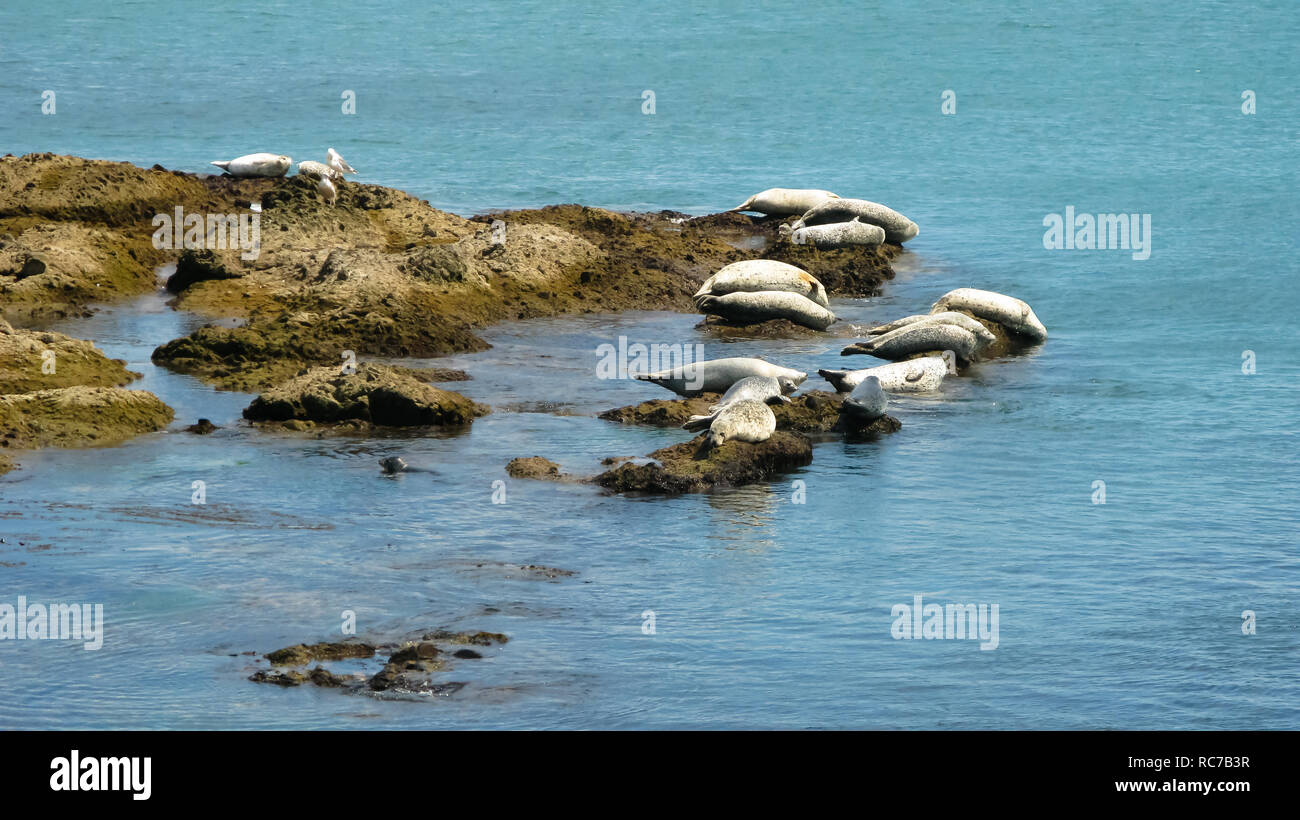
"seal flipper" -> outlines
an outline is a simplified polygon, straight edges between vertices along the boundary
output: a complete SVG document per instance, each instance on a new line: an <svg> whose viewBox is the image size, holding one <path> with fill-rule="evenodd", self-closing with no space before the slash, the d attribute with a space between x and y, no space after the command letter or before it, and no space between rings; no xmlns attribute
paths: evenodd
<svg viewBox="0 0 1300 820"><path fill-rule="evenodd" d="M214 161L209 164L220 168L223 170L228 170L231 161Z"/></svg>
<svg viewBox="0 0 1300 820"><path fill-rule="evenodd" d="M818 374L832 385L839 392L848 392L852 389L845 384L849 371L824 369L818 371Z"/></svg>
<svg viewBox="0 0 1300 820"><path fill-rule="evenodd" d="M741 212L749 209L755 198L752 196L743 203L735 208L730 209L725 213Z"/></svg>
<svg viewBox="0 0 1300 820"><path fill-rule="evenodd" d="M717 415L716 411L708 415L693 415L682 425L682 429L695 432L709 428Z"/></svg>

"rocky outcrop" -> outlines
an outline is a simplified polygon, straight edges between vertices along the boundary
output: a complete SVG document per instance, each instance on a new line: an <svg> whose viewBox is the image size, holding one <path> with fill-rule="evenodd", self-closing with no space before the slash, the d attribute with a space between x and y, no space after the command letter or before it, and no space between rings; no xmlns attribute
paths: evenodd
<svg viewBox="0 0 1300 820"><path fill-rule="evenodd" d="M0 307L15 316L83 313L87 304L145 292L155 287L155 268L165 262L178 262L169 284L181 308L209 316L246 318L241 328L206 327L157 349L154 361L228 389L261 390L287 379L306 366L335 364L344 350L377 357L430 356L485 349L474 330L494 321L584 312L635 309L693 310L690 296L704 279L728 263L761 256L791 262L817 276L835 295L868 295L893 274L889 262L901 250L895 246L827 251L792 244L778 235L779 220L730 213L695 218L681 213L624 214L576 205L494 213L468 220L435 209L402 191L348 181L340 183L336 205L327 205L307 178L237 179L44 154L0 158ZM260 245L251 255L235 242L219 248L176 246L154 248L155 217L174 216L178 206L188 215L258 217Z"/></svg>
<svg viewBox="0 0 1300 820"><path fill-rule="evenodd" d="M108 358L89 341L78 340L59 333L16 329L0 318L0 394L22 393L73 386L123 386L138 378L139 374L127 370L124 361Z"/></svg>
<svg viewBox="0 0 1300 820"><path fill-rule="evenodd" d="M558 465L540 456L515 458L506 465L506 473L513 478L523 478L539 480L561 480L567 477L560 472Z"/></svg>
<svg viewBox="0 0 1300 820"><path fill-rule="evenodd" d="M778 429L804 433L890 433L901 429L901 422L887 415L866 424L842 413L844 395L822 391L811 391L791 398L791 402L772 405ZM600 418L621 423L665 427L679 427L693 415L706 415L721 396L708 393L700 396L686 399L658 399L599 413Z"/></svg>
<svg viewBox="0 0 1300 820"><path fill-rule="evenodd" d="M328 424L356 421L387 427L466 425L490 410L457 393L440 389L383 365L365 363L358 366L354 373L345 374L337 367L321 367L315 368L259 396L244 410L244 417L255 422L307 421Z"/></svg>
<svg viewBox="0 0 1300 820"><path fill-rule="evenodd" d="M812 462L812 445L809 439L797 433L777 431L765 442L754 444L730 440L718 447L708 448L707 436L701 435L690 441L657 450L649 454L646 462L622 462L592 479L594 483L612 492L677 494L709 491L717 487L737 486L769 480L776 475L803 467Z"/></svg>
<svg viewBox="0 0 1300 820"><path fill-rule="evenodd" d="M435 630L418 638L380 647L360 642L300 644L268 653L264 658L277 668L258 670L249 676L250 681L289 687L310 683L327 688L337 688L354 693L369 691L399 694L449 694L463 687L463 682L437 683L432 676L449 668L454 660L482 659L484 654L468 646L488 647L504 645L510 640L507 635L492 632ZM320 662L372 658L380 648L388 650L389 655L382 668L369 677L361 673L342 676L322 666ZM312 662L318 662L313 669L302 668Z"/></svg>
<svg viewBox="0 0 1300 820"><path fill-rule="evenodd" d="M173 411L152 393L112 387L85 387L77 386L18 394L0 395L0 447L15 449L43 447L85 447L117 444L138 435L163 429L173 418Z"/></svg>

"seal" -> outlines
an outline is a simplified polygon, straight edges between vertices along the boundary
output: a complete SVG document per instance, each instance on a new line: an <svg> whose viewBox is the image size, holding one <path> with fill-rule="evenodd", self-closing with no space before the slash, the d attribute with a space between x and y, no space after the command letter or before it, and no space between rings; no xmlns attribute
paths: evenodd
<svg viewBox="0 0 1300 820"><path fill-rule="evenodd" d="M846 198L838 198L825 201L811 208L789 227L794 231L809 226L851 221L856 217L862 222L882 228L889 242L900 244L918 235L919 227L905 216L884 205L866 200Z"/></svg>
<svg viewBox="0 0 1300 820"><path fill-rule="evenodd" d="M761 291L757 292L737 292L721 296L701 296L695 300L697 308L701 313L717 315L728 321L741 324L753 324L774 319L785 319L818 331L826 330L837 319L832 312L800 294L783 291Z"/></svg>
<svg viewBox="0 0 1300 820"><path fill-rule="evenodd" d="M786 216L803 214L811 208L827 199L839 199L838 195L828 191L817 189L802 189L770 188L752 196L743 203L727 212L753 211L770 216Z"/></svg>
<svg viewBox="0 0 1300 820"><path fill-rule="evenodd" d="M686 397L696 396L706 392L724 393L740 380L750 376L785 377L797 386L807 378L806 373L770 363L758 358L733 357L693 363L669 370L635 375L636 380L649 381Z"/></svg>
<svg viewBox="0 0 1300 820"><path fill-rule="evenodd" d="M327 178L333 181L342 181L343 176L340 172L326 164L314 161L303 161L298 164L298 174L315 179Z"/></svg>
<svg viewBox="0 0 1300 820"><path fill-rule="evenodd" d="M994 343L997 338L990 330L977 320L967 314L955 311L943 311L937 313L912 315L867 330L868 335L882 335L909 326L921 323L930 323L951 324L966 329L982 340L985 345Z"/></svg>
<svg viewBox="0 0 1300 820"><path fill-rule="evenodd" d="M710 413L706 415L693 415L681 427L686 430L697 431L709 427L715 417L726 405L739 401L760 401L767 404L789 403L788 394L797 389L797 384L787 377L750 376L737 381L710 409Z"/></svg>
<svg viewBox="0 0 1300 820"><path fill-rule="evenodd" d="M797 266L774 260L755 259L738 262L727 265L708 278L694 295L695 300L708 295L721 296L736 292L785 291L805 296L823 307L829 307L826 290L820 281Z"/></svg>
<svg viewBox="0 0 1300 820"><path fill-rule="evenodd" d="M844 348L840 355L850 355L862 353L893 360L905 359L915 354L951 350L959 360L967 362L973 361L977 351L983 347L981 340L969 331L955 325L934 323L918 323Z"/></svg>
<svg viewBox="0 0 1300 820"><path fill-rule="evenodd" d="M839 392L852 392L866 377L876 377L885 391L901 393L926 392L939 389L948 370L948 365L941 357L927 356L855 371L833 370L818 370L819 375L830 383Z"/></svg>
<svg viewBox="0 0 1300 820"><path fill-rule="evenodd" d="M876 376L867 376L859 383L845 400L842 411L863 421L871 421L884 415L888 404L888 400L880 381Z"/></svg>
<svg viewBox="0 0 1300 820"><path fill-rule="evenodd" d="M721 446L725 441L735 440L753 443L760 443L770 438L776 427L775 415L769 406L762 401L744 400L725 405L712 421L709 428L708 441L711 447Z"/></svg>
<svg viewBox="0 0 1300 820"><path fill-rule="evenodd" d="M292 159L288 156L265 153L256 153L238 157L229 161L215 161L210 163L222 169L232 176L244 178L251 177L279 177L284 175L292 165Z"/></svg>
<svg viewBox="0 0 1300 820"><path fill-rule="evenodd" d="M401 457L395 456L391 456L380 460L379 463L384 474L394 474L404 472L408 469L408 465Z"/></svg>
<svg viewBox="0 0 1300 820"><path fill-rule="evenodd" d="M1047 331L1027 303L1019 299L996 292L967 288L960 288L943 295L932 307L932 315L947 311L962 310L1001 325L1009 331L1028 338L1036 343L1047 340Z"/></svg>
<svg viewBox="0 0 1300 820"><path fill-rule="evenodd" d="M863 223L856 217L850 221L803 227L791 232L791 239L794 244L807 244L819 248L830 249L854 246L873 246L882 244L886 238L885 230L877 225Z"/></svg>
<svg viewBox="0 0 1300 820"><path fill-rule="evenodd" d="M341 175L346 174L356 174L355 169L346 162L340 154L331 147L327 149L327 163L329 167L336 171Z"/></svg>

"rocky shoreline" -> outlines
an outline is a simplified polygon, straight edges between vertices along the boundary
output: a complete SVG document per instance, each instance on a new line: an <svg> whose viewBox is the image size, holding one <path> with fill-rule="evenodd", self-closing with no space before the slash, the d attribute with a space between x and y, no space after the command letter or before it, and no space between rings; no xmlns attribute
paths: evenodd
<svg viewBox="0 0 1300 820"><path fill-rule="evenodd" d="M458 373L420 374L362 363L359 377L347 370L347 357L422 358L487 349L475 329L503 320L635 309L693 312L692 294L716 269L737 261L768 258L800 266L838 295L871 296L894 274L889 262L903 251L893 244L826 250L792 243L781 234L782 219L727 213L696 217L674 212L620 213L575 204L486 214L465 219L396 189L340 181L335 205L324 203L311 180L301 176L242 179L51 154L0 157L0 315L19 326L91 313L93 304L125 300L155 290L159 266L176 263L167 284L177 307L215 320L187 336L160 343L153 362L225 389L263 393L244 413L251 423L306 429L316 426L465 425L489 409L426 381L462 378ZM121 389L136 377L83 341L9 328L0 337L7 353L0 381L1 445L12 451L41 446L89 446L114 443L170 424L172 411L152 394ZM782 321L741 329L707 319L720 335L794 336L806 331ZM236 224L256 218L256 249L239 244ZM231 218L224 244L211 223L212 214ZM187 249L186 219L197 215L199 224ZM48 351L54 351L57 373L40 371Z"/></svg>

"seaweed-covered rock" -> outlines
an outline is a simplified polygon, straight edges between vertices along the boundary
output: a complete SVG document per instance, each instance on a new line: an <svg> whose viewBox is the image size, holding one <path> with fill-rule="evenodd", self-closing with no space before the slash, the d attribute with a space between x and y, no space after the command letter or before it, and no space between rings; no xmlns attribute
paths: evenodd
<svg viewBox="0 0 1300 820"><path fill-rule="evenodd" d="M361 421L380 426L466 425L489 409L459 394L426 384L386 366L367 363L358 366L355 373L343 374L338 367L318 367L258 397L244 410L244 416L252 421L279 422L298 420L326 423Z"/></svg>
<svg viewBox="0 0 1300 820"><path fill-rule="evenodd" d="M558 480L563 477L557 464L539 456L515 458L506 465L506 473L513 478L523 478L543 480Z"/></svg>
<svg viewBox="0 0 1300 820"><path fill-rule="evenodd" d="M657 450L650 454L648 463L624 462L596 476L593 483L615 492L640 492L674 494L707 491L719 486L736 486L768 480L775 475L805 466L812 462L812 443L805 437L797 433L777 430L768 440L757 444L730 440L718 447L708 448L707 436L701 435L690 441Z"/></svg>
<svg viewBox="0 0 1300 820"><path fill-rule="evenodd" d="M711 407L719 400L720 395L715 393L705 393L696 397L677 399L656 399L633 405L617 408L600 413L599 418L626 424L639 424L663 427L679 427L694 415L707 415Z"/></svg>
<svg viewBox="0 0 1300 820"><path fill-rule="evenodd" d="M117 444L138 435L163 429L173 419L173 411L152 393L113 387L91 387L77 386L19 394L0 395L0 446L15 448L58 447L85 447Z"/></svg>
<svg viewBox="0 0 1300 820"><path fill-rule="evenodd" d="M772 405L778 429L803 433L866 432L889 433L901 428L901 423L888 415L864 425L841 412L845 396L824 391L810 391L791 398L791 402ZM640 424L663 427L679 427L694 415L706 415L719 398L718 394L704 394L699 397L684 399L658 399L599 413L600 418L627 424Z"/></svg>
<svg viewBox="0 0 1300 820"><path fill-rule="evenodd" d="M304 665L312 661L322 661L372 657L376 651L376 647L365 643L343 642L322 642L311 645L300 644L277 650L266 655L267 660L276 665Z"/></svg>
<svg viewBox="0 0 1300 820"><path fill-rule="evenodd" d="M293 669L285 670L259 670L251 675L248 679L254 682L269 683L285 687L298 686L308 682L327 688L356 688L360 686L360 681L339 676L322 667L318 666L310 670Z"/></svg>
<svg viewBox="0 0 1300 820"><path fill-rule="evenodd" d="M823 335L826 331L820 331L798 324L787 319L774 319L748 324L733 323L717 315L708 315L705 319L695 325L696 330L704 331L720 339L742 338L747 339L779 339L797 337L810 337Z"/></svg>
<svg viewBox="0 0 1300 820"><path fill-rule="evenodd" d="M139 374L127 370L124 361L108 358L89 341L78 340L59 333L16 329L0 319L0 394L22 393L73 386L93 386L116 387L123 386L138 378Z"/></svg>
<svg viewBox="0 0 1300 820"><path fill-rule="evenodd" d="M175 272L167 279L166 289L173 293L180 293L196 283L203 281L231 279L239 278L243 273L231 270L211 249L196 250L188 249L181 252Z"/></svg>

